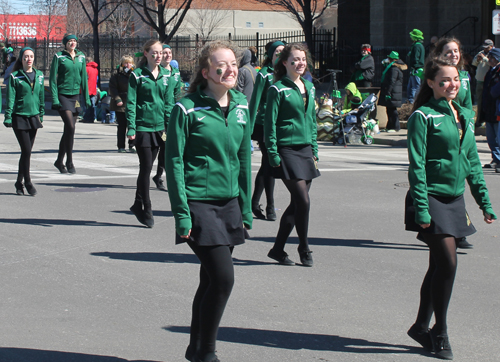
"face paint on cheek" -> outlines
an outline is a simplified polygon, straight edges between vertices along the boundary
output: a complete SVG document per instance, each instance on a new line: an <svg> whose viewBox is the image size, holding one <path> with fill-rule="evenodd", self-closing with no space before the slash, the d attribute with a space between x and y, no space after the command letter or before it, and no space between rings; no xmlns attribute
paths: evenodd
<svg viewBox="0 0 500 362"><path fill-rule="evenodd" d="M295 65L295 62L293 61L292 60L291 65Z"/></svg>
<svg viewBox="0 0 500 362"><path fill-rule="evenodd" d="M444 82L440 82L439 85L441 87L442 87L446 84Z"/></svg>
<svg viewBox="0 0 500 362"><path fill-rule="evenodd" d="M218 75L222 75L222 69L220 68L219 67L216 71L216 72Z"/></svg>

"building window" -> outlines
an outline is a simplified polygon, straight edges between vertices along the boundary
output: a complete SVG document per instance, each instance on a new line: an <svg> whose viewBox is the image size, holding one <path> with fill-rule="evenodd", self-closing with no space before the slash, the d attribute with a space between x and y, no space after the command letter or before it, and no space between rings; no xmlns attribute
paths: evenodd
<svg viewBox="0 0 500 362"><path fill-rule="evenodd" d="M246 22L246 26L247 28L251 28L251 22Z"/></svg>
<svg viewBox="0 0 500 362"><path fill-rule="evenodd" d="M258 24L259 28L264 28L264 23L263 22L259 22L259 26Z"/></svg>

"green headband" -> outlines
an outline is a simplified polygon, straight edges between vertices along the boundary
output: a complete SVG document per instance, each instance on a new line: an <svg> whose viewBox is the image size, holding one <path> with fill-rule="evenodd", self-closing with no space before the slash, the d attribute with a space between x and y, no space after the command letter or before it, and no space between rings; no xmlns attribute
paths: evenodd
<svg viewBox="0 0 500 362"><path fill-rule="evenodd" d="M79 40L78 39L76 36L76 35L71 34L69 35L68 35L63 38L63 43L65 47L67 43L67 42L71 39Z"/></svg>
<svg viewBox="0 0 500 362"><path fill-rule="evenodd" d="M285 46L285 44L281 41L277 41L273 43L272 43L267 52L267 55L269 59L272 59L275 51L279 46Z"/></svg>
<svg viewBox="0 0 500 362"><path fill-rule="evenodd" d="M162 49L168 48L171 49L171 48L172 47L167 44L163 44Z"/></svg>
<svg viewBox="0 0 500 362"><path fill-rule="evenodd" d="M19 56L19 60L20 59L22 60L23 55L26 50L31 50L34 54L34 50L30 47L23 47L20 52Z"/></svg>

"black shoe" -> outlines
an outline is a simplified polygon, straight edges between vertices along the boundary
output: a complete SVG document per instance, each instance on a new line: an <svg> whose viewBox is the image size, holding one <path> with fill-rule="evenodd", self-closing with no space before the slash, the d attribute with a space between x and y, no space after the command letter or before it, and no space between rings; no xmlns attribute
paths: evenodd
<svg viewBox="0 0 500 362"><path fill-rule="evenodd" d="M164 185L163 180L158 176L154 176L152 179L154 182L157 188L163 191L165 191L167 190L165 186Z"/></svg>
<svg viewBox="0 0 500 362"><path fill-rule="evenodd" d="M271 205L266 207L266 216L267 220L271 221L275 221L277 218L274 205Z"/></svg>
<svg viewBox="0 0 500 362"><path fill-rule="evenodd" d="M473 245L468 242L466 238L467 237L462 237L464 238L457 238L456 240L457 244L457 248L464 249L472 249L473 247Z"/></svg>
<svg viewBox="0 0 500 362"><path fill-rule="evenodd" d="M137 219L141 224L145 225L144 212L142 208L138 203L133 203L135 204L130 207L130 211L135 215Z"/></svg>
<svg viewBox="0 0 500 362"><path fill-rule="evenodd" d="M483 168L487 168L494 169L496 168L497 164L495 161L491 161L489 164L485 164L484 163Z"/></svg>
<svg viewBox="0 0 500 362"><path fill-rule="evenodd" d="M60 173L65 174L69 172L67 171L65 166L61 163L60 165L57 161L54 164L54 166L58 169Z"/></svg>
<svg viewBox="0 0 500 362"><path fill-rule="evenodd" d="M312 251L299 251L299 255L300 259L302 265L308 267L312 267L313 265Z"/></svg>
<svg viewBox="0 0 500 362"><path fill-rule="evenodd" d="M154 225L154 221L153 214L151 210L147 211L145 209L143 214L144 216L144 226L145 224L148 228L152 228Z"/></svg>
<svg viewBox="0 0 500 362"><path fill-rule="evenodd" d="M216 355L215 353L209 353L202 357L201 357L196 354L193 357L192 362L220 362L220 361Z"/></svg>
<svg viewBox="0 0 500 362"><path fill-rule="evenodd" d="M193 361L194 361L195 350L189 345L186 350L185 355L185 359L192 362Z"/></svg>
<svg viewBox="0 0 500 362"><path fill-rule="evenodd" d="M34 196L37 194L37 191L33 184L31 182L29 183L25 183L25 186L27 191L29 195Z"/></svg>
<svg viewBox="0 0 500 362"><path fill-rule="evenodd" d="M432 328L429 332L433 347L434 352L436 356L441 359L449 360L453 360L453 355L449 341L448 334L437 335L435 331Z"/></svg>
<svg viewBox="0 0 500 362"><path fill-rule="evenodd" d="M417 326L414 323L407 332L408 336L409 336L418 343L425 349L428 351L433 352L433 348L431 339L429 334L429 330L419 330Z"/></svg>
<svg viewBox="0 0 500 362"><path fill-rule="evenodd" d="M22 182L17 181L15 184L16 192L17 195L24 195L24 190Z"/></svg>
<svg viewBox="0 0 500 362"><path fill-rule="evenodd" d="M68 163L66 164L67 172L71 174L75 174L76 172L76 170L73 164L74 163Z"/></svg>
<svg viewBox="0 0 500 362"><path fill-rule="evenodd" d="M284 265L291 266L296 264L288 258L288 254L286 252L282 251L281 252L277 251L273 248L269 252L267 256L272 259L276 260L280 265Z"/></svg>
<svg viewBox="0 0 500 362"><path fill-rule="evenodd" d="M252 211L255 217L255 218L263 220L267 219L266 218L260 205L256 205L258 206L252 206Z"/></svg>

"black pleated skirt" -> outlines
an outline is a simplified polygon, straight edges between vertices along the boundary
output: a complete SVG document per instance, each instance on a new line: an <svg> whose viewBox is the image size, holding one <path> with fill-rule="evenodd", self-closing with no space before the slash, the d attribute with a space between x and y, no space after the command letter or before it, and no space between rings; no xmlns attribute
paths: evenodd
<svg viewBox="0 0 500 362"><path fill-rule="evenodd" d="M417 239L422 240L422 234L440 234L449 235L458 238L465 237L474 234L476 230L471 221L465 207L465 203L463 195L455 197L447 197L428 194L429 206L429 212L431 216L431 222L430 227L423 229L415 222L415 209L413 205L413 198L408 190L405 202L405 230L418 232Z"/></svg>
<svg viewBox="0 0 500 362"><path fill-rule="evenodd" d="M311 180L320 176L316 161L314 159L311 145L301 145L297 146L292 146L278 147L278 152L281 158L281 163L279 167L273 167L273 177L288 180L300 179L305 180Z"/></svg>
<svg viewBox="0 0 500 362"><path fill-rule="evenodd" d="M22 130L32 130L42 128L44 127L40 121L39 116L31 116L13 115L12 118L12 125L13 129Z"/></svg>
<svg viewBox="0 0 500 362"><path fill-rule="evenodd" d="M245 234L240 207L237 198L227 200L209 201L188 201L192 221L191 240L194 244L201 246L207 246L226 245L233 246L245 243ZM176 245L187 241L176 233Z"/></svg>
<svg viewBox="0 0 500 362"><path fill-rule="evenodd" d="M59 94L59 99L61 106L60 110L68 110L72 112L73 113L80 113L81 111L80 96L79 94L73 95L65 95Z"/></svg>
<svg viewBox="0 0 500 362"><path fill-rule="evenodd" d="M162 137L165 131L148 132L136 131L136 137L133 144L137 147L152 148L157 147L161 147L164 143Z"/></svg>

